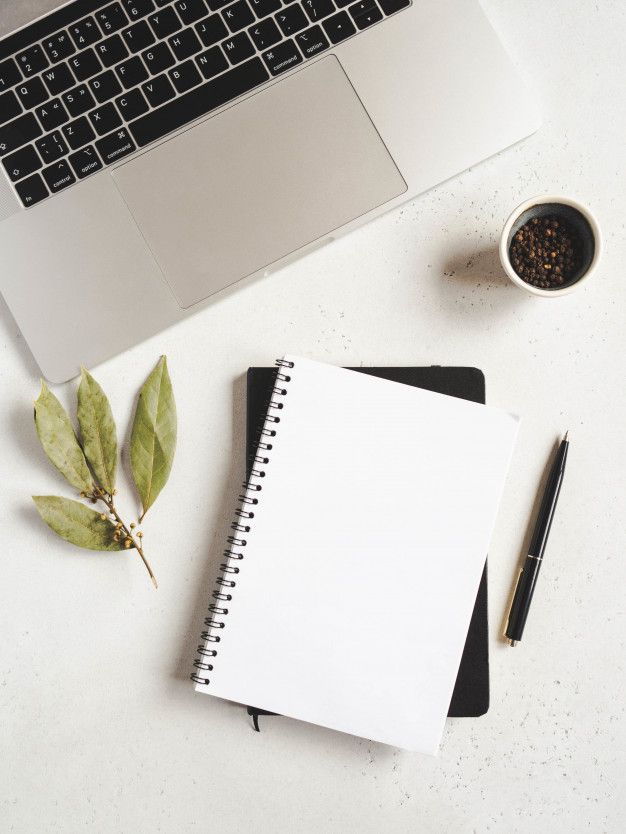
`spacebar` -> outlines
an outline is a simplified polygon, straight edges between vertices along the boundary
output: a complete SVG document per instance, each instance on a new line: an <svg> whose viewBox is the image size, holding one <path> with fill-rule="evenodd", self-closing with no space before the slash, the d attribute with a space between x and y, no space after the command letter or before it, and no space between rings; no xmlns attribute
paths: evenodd
<svg viewBox="0 0 626 834"><path fill-rule="evenodd" d="M177 129L250 90L269 79L269 75L260 59L256 57L242 64L145 115L129 123L128 127L138 146L142 147L172 131Z"/></svg>

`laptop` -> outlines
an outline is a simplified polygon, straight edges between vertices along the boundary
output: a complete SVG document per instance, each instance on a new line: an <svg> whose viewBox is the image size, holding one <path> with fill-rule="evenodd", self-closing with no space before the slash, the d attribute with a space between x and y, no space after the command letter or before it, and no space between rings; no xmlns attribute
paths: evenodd
<svg viewBox="0 0 626 834"><path fill-rule="evenodd" d="M91 367L252 281L333 240L531 134L540 125L535 105L476 0L76 0L0 39L0 289L43 374L54 383L73 377L81 364Z"/></svg>

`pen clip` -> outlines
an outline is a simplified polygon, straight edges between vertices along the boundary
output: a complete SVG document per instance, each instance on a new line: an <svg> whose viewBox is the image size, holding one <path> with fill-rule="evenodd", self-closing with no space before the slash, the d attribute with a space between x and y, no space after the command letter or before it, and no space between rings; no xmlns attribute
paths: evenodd
<svg viewBox="0 0 626 834"><path fill-rule="evenodd" d="M508 640L507 632L509 624L510 616L512 607L523 570L523 567L520 566L517 579L513 587L512 591L510 595L508 608L504 622L504 629L502 633L502 637Z"/></svg>

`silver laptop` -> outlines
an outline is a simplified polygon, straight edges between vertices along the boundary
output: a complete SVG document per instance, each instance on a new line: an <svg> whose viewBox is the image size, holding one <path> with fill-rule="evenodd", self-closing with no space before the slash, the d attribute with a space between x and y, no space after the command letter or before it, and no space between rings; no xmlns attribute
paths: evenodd
<svg viewBox="0 0 626 834"><path fill-rule="evenodd" d="M55 383L76 375L80 363L91 366L191 314L230 289L238 289L389 210L535 131L539 122L532 101L476 0L103 0L75 0L0 40L0 289L45 376Z"/></svg>

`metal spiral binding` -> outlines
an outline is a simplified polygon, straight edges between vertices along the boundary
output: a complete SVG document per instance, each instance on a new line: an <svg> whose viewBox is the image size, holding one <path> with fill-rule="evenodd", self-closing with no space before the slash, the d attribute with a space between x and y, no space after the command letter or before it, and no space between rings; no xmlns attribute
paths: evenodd
<svg viewBox="0 0 626 834"><path fill-rule="evenodd" d="M235 589L240 568L236 563L244 559L244 550L248 543L247 535L251 532L251 525L259 499L251 493L261 493L263 488L260 482L266 475L264 466L270 463L270 458L264 454L273 450L273 439L278 434L275 425L281 422L280 414L285 404L277 398L287 396L288 391L285 385L291 381L291 375L284 372L294 368L294 363L285 359L278 359L275 363L278 369L268 404L265 419L258 428L259 440L248 479L242 486L244 492L237 497L241 505L235 512L235 517L230 526L232 534L227 537L228 548L222 551L226 561L221 563L215 589L211 592L213 601L208 607L209 616L203 621L207 629L201 633L201 642L197 648L198 656L192 665L202 673L213 671L213 660L218 654L218 648L210 648L208 644L219 644L222 636L213 632L226 628L223 617L229 614L228 604L233 598L231 591ZM196 683L206 685L210 684L210 678L195 672L190 677Z"/></svg>

